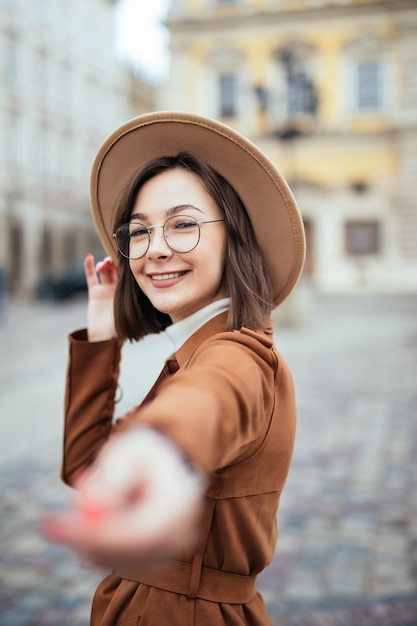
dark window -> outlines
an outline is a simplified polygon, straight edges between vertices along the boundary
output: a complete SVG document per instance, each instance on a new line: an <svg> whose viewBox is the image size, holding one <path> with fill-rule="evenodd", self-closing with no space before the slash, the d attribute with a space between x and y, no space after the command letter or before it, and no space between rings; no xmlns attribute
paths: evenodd
<svg viewBox="0 0 417 626"><path fill-rule="evenodd" d="M378 254L380 247L380 227L377 221L372 220L370 221L348 221L345 226L346 246L347 253L352 256L374 254Z"/></svg>
<svg viewBox="0 0 417 626"><path fill-rule="evenodd" d="M40 265L42 274L47 275L51 273L53 266L53 236L49 228L45 226L43 231L42 238L42 243L40 251Z"/></svg>
<svg viewBox="0 0 417 626"><path fill-rule="evenodd" d="M237 112L237 79L235 74L224 74L219 76L220 100L220 116L224 118L231 118L236 116Z"/></svg>
<svg viewBox="0 0 417 626"><path fill-rule="evenodd" d="M296 69L288 76L288 112L291 114L311 114L315 113L317 105L317 96L312 81L304 70L300 69Z"/></svg>
<svg viewBox="0 0 417 626"><path fill-rule="evenodd" d="M316 113L318 104L318 94L312 79L311 73L308 68L308 63L307 50L300 54L288 48L285 48L277 52L277 59L283 69L286 83L287 97L287 112L290 116L307 115L313 115Z"/></svg>

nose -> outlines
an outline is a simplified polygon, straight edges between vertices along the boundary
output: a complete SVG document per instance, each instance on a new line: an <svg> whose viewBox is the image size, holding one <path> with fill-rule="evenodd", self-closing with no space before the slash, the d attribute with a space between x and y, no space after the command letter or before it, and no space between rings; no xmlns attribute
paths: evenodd
<svg viewBox="0 0 417 626"><path fill-rule="evenodd" d="M150 236L150 241L147 253L147 258L164 258L172 256L172 250L168 245L165 239L162 226L152 228Z"/></svg>

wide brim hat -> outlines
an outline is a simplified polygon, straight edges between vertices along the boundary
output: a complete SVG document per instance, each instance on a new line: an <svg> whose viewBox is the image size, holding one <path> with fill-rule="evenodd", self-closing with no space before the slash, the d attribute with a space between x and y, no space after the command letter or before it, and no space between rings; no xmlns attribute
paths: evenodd
<svg viewBox="0 0 417 626"><path fill-rule="evenodd" d="M235 190L245 206L272 282L274 307L280 304L289 294L296 284L302 271L305 255L305 237L302 219L294 198L284 178L265 154L249 140L233 129L215 120L189 113L163 111L146 114L132 119L120 126L107 138L99 149L92 166L90 190L91 207L98 234L107 253L118 263L118 255L113 234L113 223L118 202L123 189L136 171L149 160L162 156L174 156L181 152L188 152L198 156L223 176Z"/></svg>

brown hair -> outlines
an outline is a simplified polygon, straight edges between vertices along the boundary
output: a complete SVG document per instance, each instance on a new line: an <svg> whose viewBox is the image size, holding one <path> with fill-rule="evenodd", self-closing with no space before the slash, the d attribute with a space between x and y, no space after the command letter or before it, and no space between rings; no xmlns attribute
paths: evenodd
<svg viewBox="0 0 417 626"><path fill-rule="evenodd" d="M226 227L227 239L223 281L226 293L230 299L230 308L224 330L238 329L243 326L253 329L263 328L272 308L272 290L269 277L247 213L238 195L226 180L216 171L196 156L188 153L181 153L174 157L160 157L148 162L135 173L121 195L114 220L114 231L123 224L129 222L133 206L140 189L148 180L170 169L182 168L192 172L199 176L210 195L223 213ZM156 309L138 286L131 272L128 260L119 254L119 275L115 296L115 318L116 330L121 339L137 340L148 334L160 332L171 324L170 317Z"/></svg>

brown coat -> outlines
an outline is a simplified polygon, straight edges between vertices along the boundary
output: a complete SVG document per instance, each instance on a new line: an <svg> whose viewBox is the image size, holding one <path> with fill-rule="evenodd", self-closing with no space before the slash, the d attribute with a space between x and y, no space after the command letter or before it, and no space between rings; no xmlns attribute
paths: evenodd
<svg viewBox="0 0 417 626"><path fill-rule="evenodd" d="M88 344L84 330L71 336L66 398L63 474L64 481L79 467L92 461L102 444L112 432L142 423L148 424L169 436L184 450L188 457L208 473L210 482L199 544L181 559L167 561L167 567L156 575L137 575L133 572L114 572L99 585L93 604L91 624L95 626L193 626L265 626L271 623L261 597L254 587L255 576L272 560L277 537L276 516L280 494L287 476L293 448L295 429L295 401L291 375L284 361L274 348L270 330L256 332L244 329L223 333L224 315L220 315L203 326L176 352L175 359L169 360L154 387L142 403L113 425L112 421L120 355L120 344L117 340Z"/></svg>

